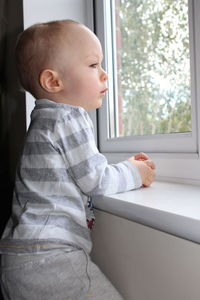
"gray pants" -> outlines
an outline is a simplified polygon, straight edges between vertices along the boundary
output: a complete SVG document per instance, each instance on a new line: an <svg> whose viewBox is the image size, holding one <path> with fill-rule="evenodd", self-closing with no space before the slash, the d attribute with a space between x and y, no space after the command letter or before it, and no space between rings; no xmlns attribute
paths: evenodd
<svg viewBox="0 0 200 300"><path fill-rule="evenodd" d="M55 251L50 253L30 255L2 255L1 282L2 290L5 300L80 300L84 300L88 299L95 300L121 300L123 299L99 269L91 260L89 256L82 250L76 250L71 252Z"/></svg>

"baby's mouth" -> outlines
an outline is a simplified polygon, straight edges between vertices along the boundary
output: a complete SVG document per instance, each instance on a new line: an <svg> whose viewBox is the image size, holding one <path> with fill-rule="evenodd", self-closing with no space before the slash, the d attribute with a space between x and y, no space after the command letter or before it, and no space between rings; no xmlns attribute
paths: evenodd
<svg viewBox="0 0 200 300"><path fill-rule="evenodd" d="M105 94L108 89L109 88L105 88L105 89L101 91L101 94Z"/></svg>

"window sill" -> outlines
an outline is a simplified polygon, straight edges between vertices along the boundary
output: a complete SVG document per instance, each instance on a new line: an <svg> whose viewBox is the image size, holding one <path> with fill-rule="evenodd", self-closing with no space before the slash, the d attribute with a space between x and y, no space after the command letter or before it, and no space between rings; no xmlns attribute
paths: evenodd
<svg viewBox="0 0 200 300"><path fill-rule="evenodd" d="M195 153L147 153L151 159L155 162L156 166L156 176L157 180L161 181L170 182L182 183L186 184L199 185L200 187L200 161L199 154ZM133 153L117 153L112 152L108 153L103 153L106 157L109 164L117 163L121 161L125 160L133 155Z"/></svg>
<svg viewBox="0 0 200 300"><path fill-rule="evenodd" d="M94 207L97 209L105 211L118 216L124 218L140 223L182 238L198 243L200 243L200 187L196 186L183 184L162 182L153 182L152 187L150 187L113 195L100 196L93 199Z"/></svg>

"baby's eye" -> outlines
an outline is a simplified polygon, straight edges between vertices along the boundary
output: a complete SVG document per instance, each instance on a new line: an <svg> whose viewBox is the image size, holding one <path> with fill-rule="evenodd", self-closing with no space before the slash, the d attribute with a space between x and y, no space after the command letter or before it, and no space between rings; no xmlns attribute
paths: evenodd
<svg viewBox="0 0 200 300"><path fill-rule="evenodd" d="M94 63L89 66L92 68L96 68L98 65L98 63Z"/></svg>

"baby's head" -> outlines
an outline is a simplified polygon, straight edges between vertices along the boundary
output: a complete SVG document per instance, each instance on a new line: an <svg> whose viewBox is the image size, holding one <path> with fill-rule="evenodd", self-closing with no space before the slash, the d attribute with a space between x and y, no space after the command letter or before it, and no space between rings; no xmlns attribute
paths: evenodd
<svg viewBox="0 0 200 300"><path fill-rule="evenodd" d="M64 28L68 27L68 32L70 27L72 24L80 25L76 22L71 20L67 20L65 21L52 21L52 22L36 24L28 28L21 34L17 43L16 52L16 59L19 78L23 88L38 98L38 93L40 89L39 79L41 72L45 69L54 69L58 66L59 52L62 46ZM67 34L65 34L65 38L67 38Z"/></svg>
<svg viewBox="0 0 200 300"><path fill-rule="evenodd" d="M86 90L93 89L96 80L96 90L98 81L99 90L97 97L102 99L105 94L107 75L101 67L101 62L103 57L100 42L93 32L83 25L75 21L69 20L64 20L60 21L54 21L46 23L36 24L28 28L21 34L16 47L16 57L17 67L21 84L24 89L32 94L36 98L46 98L58 102L67 103L73 105L79 105L88 110L101 106L101 102L92 106L87 104L88 100L92 104L92 98L95 94L87 95Z"/></svg>

